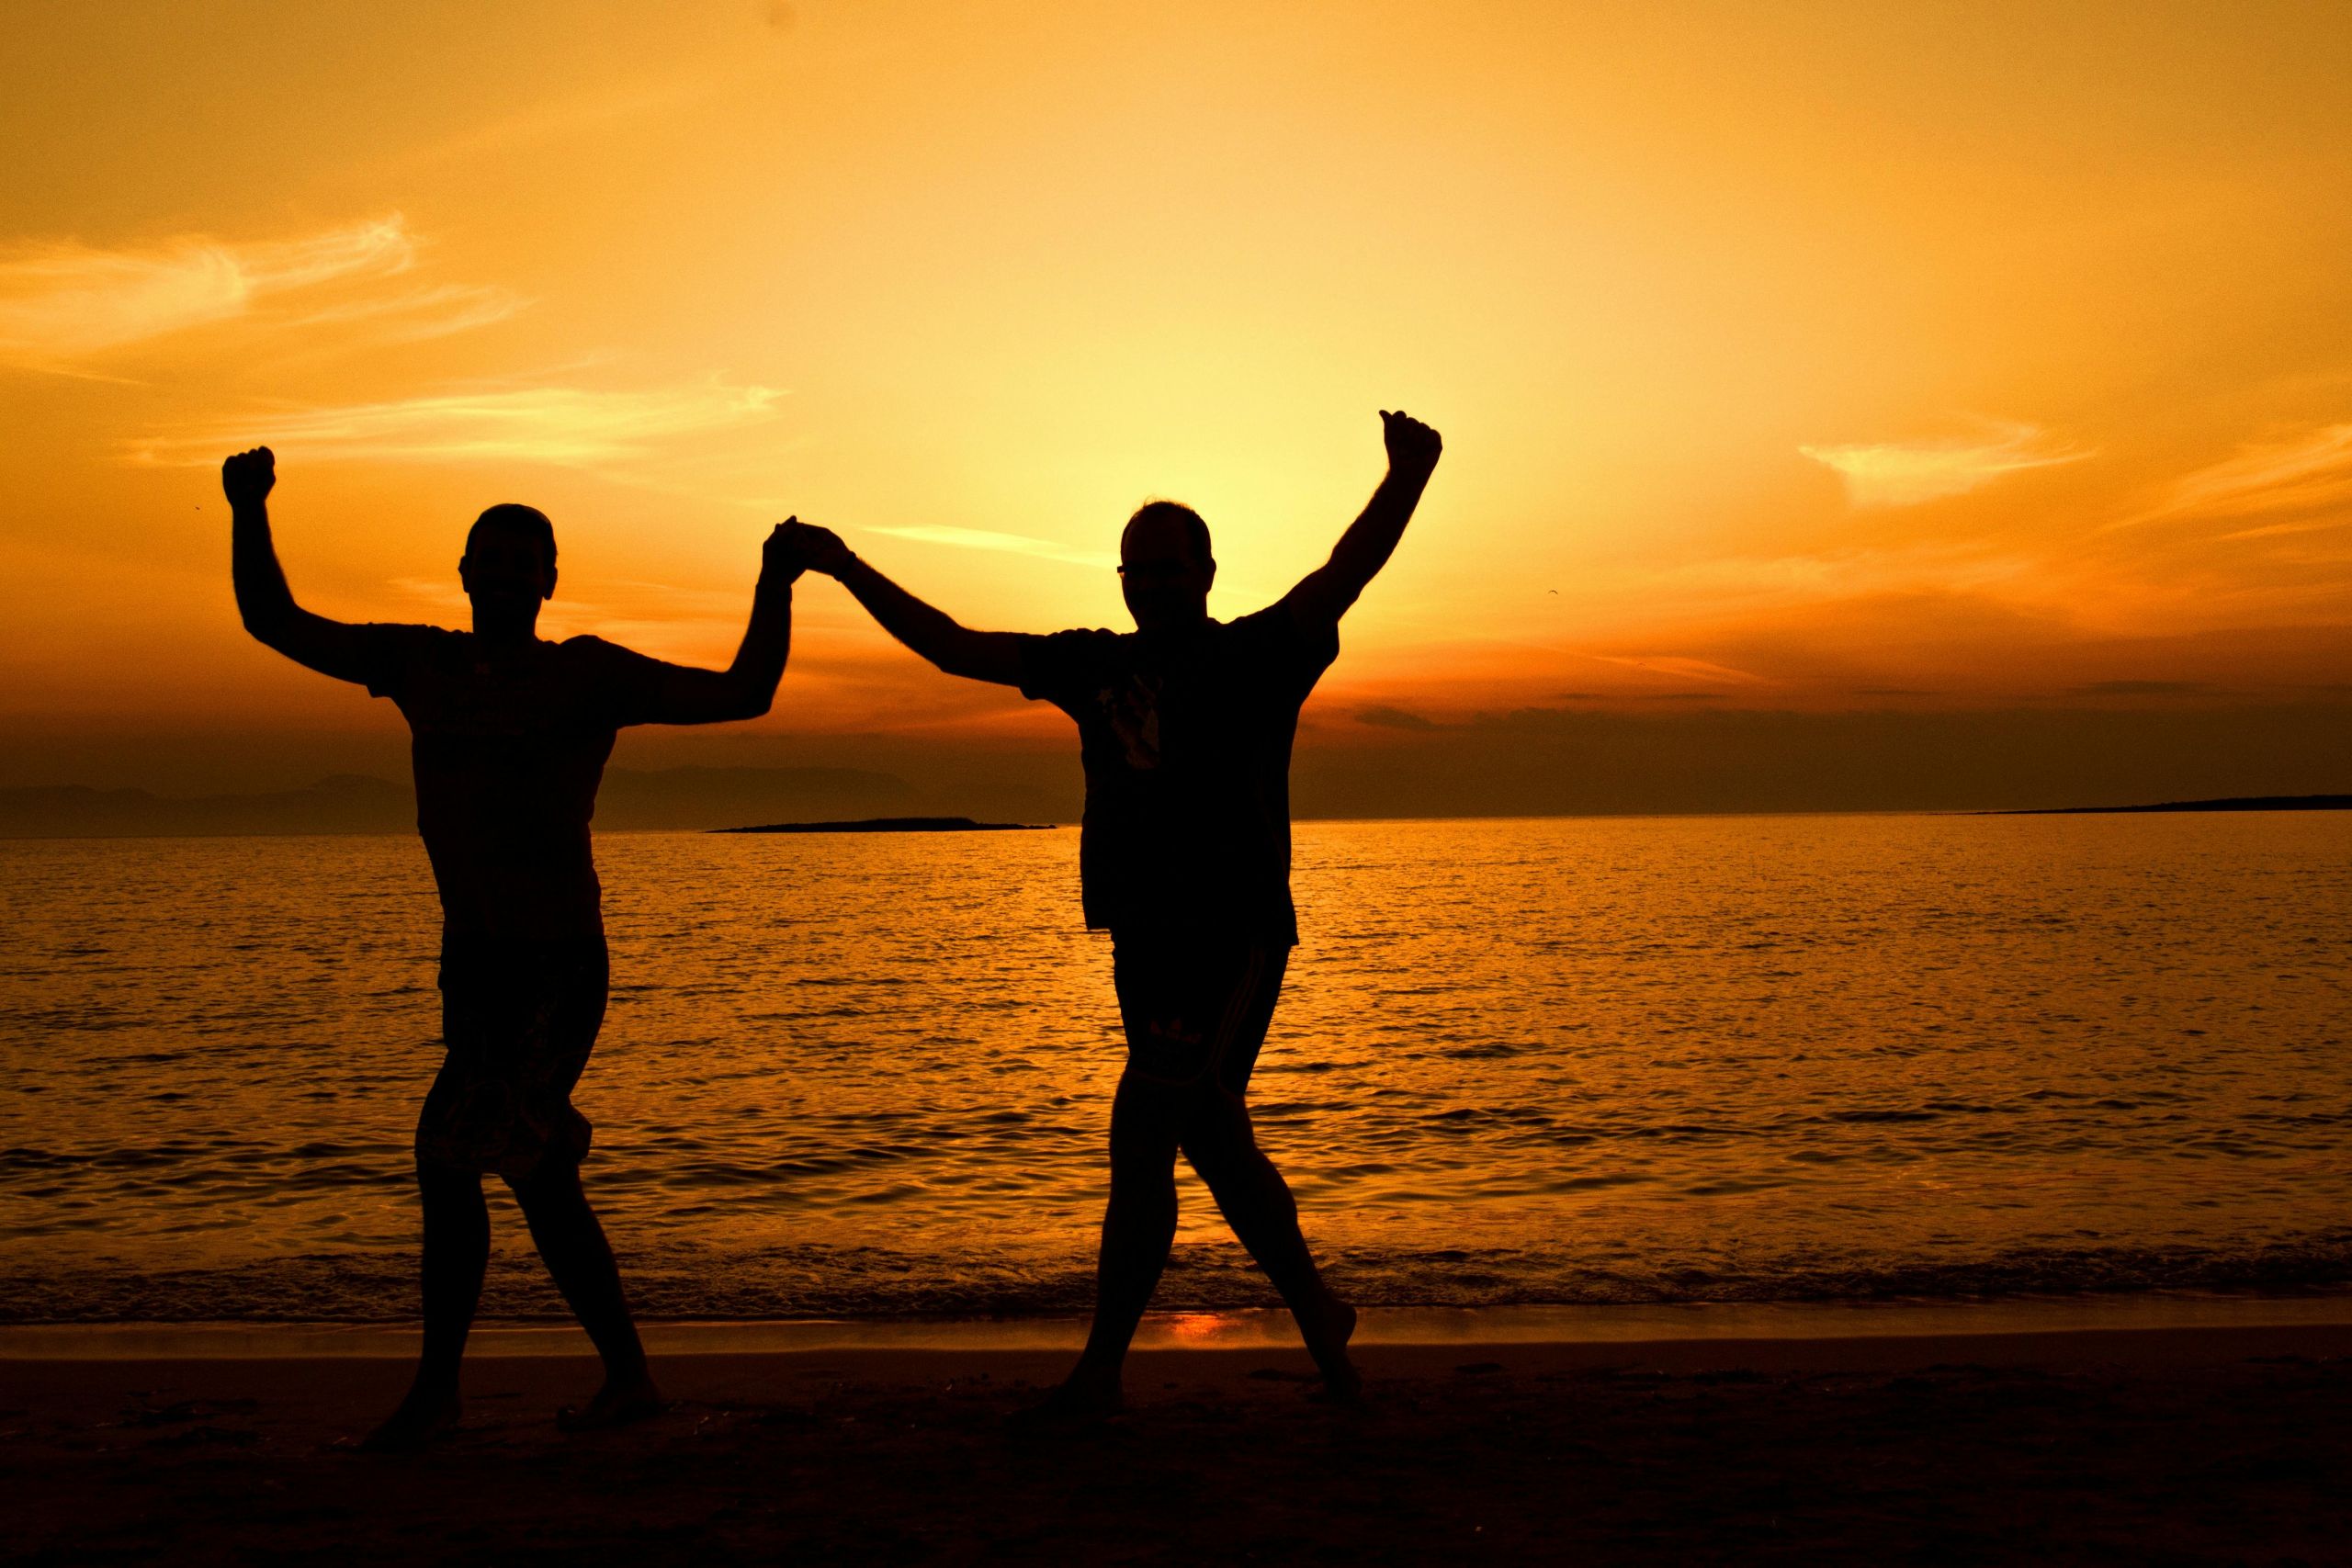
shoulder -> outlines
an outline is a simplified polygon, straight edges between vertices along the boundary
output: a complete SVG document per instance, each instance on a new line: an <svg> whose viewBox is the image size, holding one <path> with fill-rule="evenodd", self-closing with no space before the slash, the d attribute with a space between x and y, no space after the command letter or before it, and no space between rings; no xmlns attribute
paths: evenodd
<svg viewBox="0 0 2352 1568"><path fill-rule="evenodd" d="M419 646L449 645L463 641L468 634L427 625L415 624L363 622L355 625L354 629L361 634L387 643L399 642Z"/></svg>
<svg viewBox="0 0 2352 1568"><path fill-rule="evenodd" d="M1286 598L1260 610L1223 624L1227 635L1272 642L1314 645L1326 641L1336 641L1337 625L1301 610L1292 598Z"/></svg>
<svg viewBox="0 0 2352 1568"><path fill-rule="evenodd" d="M467 639L465 635L425 625L368 622L352 625L348 629L356 640L358 677L373 696L397 697L406 689L415 672L449 660Z"/></svg>
<svg viewBox="0 0 2352 1568"><path fill-rule="evenodd" d="M1133 634L1121 634L1100 628L1066 630L1048 634L1027 634L1023 637L1022 645L1024 653L1050 659L1076 660L1114 655L1133 639Z"/></svg>
<svg viewBox="0 0 2352 1568"><path fill-rule="evenodd" d="M353 625L352 629L370 653L379 657L405 658L425 657L463 648L470 641L469 635L427 625L368 622Z"/></svg>
<svg viewBox="0 0 2352 1568"><path fill-rule="evenodd" d="M1286 599L1223 625L1227 636L1254 649L1294 656L1320 668L1336 657L1339 645L1338 624L1301 611L1292 599Z"/></svg>
<svg viewBox="0 0 2352 1568"><path fill-rule="evenodd" d="M583 634L567 638L560 643L551 645L558 657L571 661L605 665L639 662L649 663L659 662L647 656L594 635Z"/></svg>
<svg viewBox="0 0 2352 1568"><path fill-rule="evenodd" d="M1091 679L1093 673L1119 657L1120 650L1132 636L1094 628L1068 630L1048 634L1017 634L1022 673L1021 690L1032 698L1050 696L1055 691Z"/></svg>
<svg viewBox="0 0 2352 1568"><path fill-rule="evenodd" d="M1074 649L1111 649L1133 639L1134 633L1120 633L1102 628L1077 628L1038 636L1035 640L1039 642Z"/></svg>
<svg viewBox="0 0 2352 1568"><path fill-rule="evenodd" d="M609 678L652 677L673 667L664 661L592 635L579 635L550 646L554 656L564 668L593 676Z"/></svg>

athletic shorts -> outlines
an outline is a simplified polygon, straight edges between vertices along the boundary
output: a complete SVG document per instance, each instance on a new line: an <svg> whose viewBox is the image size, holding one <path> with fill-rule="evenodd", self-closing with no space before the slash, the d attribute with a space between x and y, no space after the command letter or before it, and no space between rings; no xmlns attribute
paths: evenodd
<svg viewBox="0 0 2352 1568"><path fill-rule="evenodd" d="M446 946L442 956L443 1035L447 1054L422 1109L414 1145L420 1164L519 1179L529 1175L549 1157L575 1163L587 1154L593 1131L569 1099L595 1043L607 1000L608 958L601 938L569 942Z"/></svg>
<svg viewBox="0 0 2352 1568"><path fill-rule="evenodd" d="M1128 1046L1128 1074L1150 1082L1178 1087L1209 1084L1236 1100L1244 1095L1278 999L1289 953L1286 947L1201 948L1157 943L1125 942L1114 951L1114 982Z"/></svg>

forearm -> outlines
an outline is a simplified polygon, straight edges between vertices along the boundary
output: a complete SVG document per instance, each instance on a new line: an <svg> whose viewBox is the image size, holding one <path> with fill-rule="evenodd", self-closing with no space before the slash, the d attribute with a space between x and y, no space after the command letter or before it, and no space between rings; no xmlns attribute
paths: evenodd
<svg viewBox="0 0 2352 1568"><path fill-rule="evenodd" d="M746 717L767 713L788 658L791 630L792 586L790 580L774 581L764 574L755 589L754 605L747 631L726 676L741 698Z"/></svg>
<svg viewBox="0 0 2352 1568"><path fill-rule="evenodd" d="M1431 470L1419 468L1401 470L1392 466L1358 518L1349 527L1332 551L1331 565L1359 588L1381 570L1396 549L1428 483Z"/></svg>
<svg viewBox="0 0 2352 1568"><path fill-rule="evenodd" d="M951 673L960 672L956 667L956 651L967 634L952 617L905 591L859 558L852 557L837 574L839 581L887 631L915 653Z"/></svg>
<svg viewBox="0 0 2352 1568"><path fill-rule="evenodd" d="M266 506L256 502L232 509L232 581L241 619L248 631L266 643L286 628L299 613L276 554Z"/></svg>

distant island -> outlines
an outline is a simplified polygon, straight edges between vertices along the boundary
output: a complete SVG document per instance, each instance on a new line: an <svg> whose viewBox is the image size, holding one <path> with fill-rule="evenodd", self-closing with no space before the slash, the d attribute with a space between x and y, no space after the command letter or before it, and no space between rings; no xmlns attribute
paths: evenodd
<svg viewBox="0 0 2352 1568"><path fill-rule="evenodd" d="M2352 795L2313 795L2239 797L2142 805L2018 809L1975 813L1979 815L2051 815L2338 810L2352 809Z"/></svg>
<svg viewBox="0 0 2352 1568"><path fill-rule="evenodd" d="M964 817L912 817L872 818L842 821L791 822L708 829L719 833L831 833L944 832L1048 830L1054 824L984 823Z"/></svg>

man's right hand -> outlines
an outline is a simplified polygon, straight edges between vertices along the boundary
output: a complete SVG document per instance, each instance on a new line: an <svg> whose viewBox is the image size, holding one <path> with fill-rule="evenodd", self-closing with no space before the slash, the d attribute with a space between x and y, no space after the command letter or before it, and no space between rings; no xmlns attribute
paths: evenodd
<svg viewBox="0 0 2352 1568"><path fill-rule="evenodd" d="M238 453L226 459L222 467L222 484L224 492L232 508L238 510L261 505L274 486L274 454L266 446Z"/></svg>
<svg viewBox="0 0 2352 1568"><path fill-rule="evenodd" d="M1400 411L1381 411L1385 446L1393 469L1427 476L1434 468L1442 451L1442 440L1437 430Z"/></svg>
<svg viewBox="0 0 2352 1568"><path fill-rule="evenodd" d="M801 560L808 569L826 575L838 577L855 558L854 554L832 530L795 521L780 525Z"/></svg>

